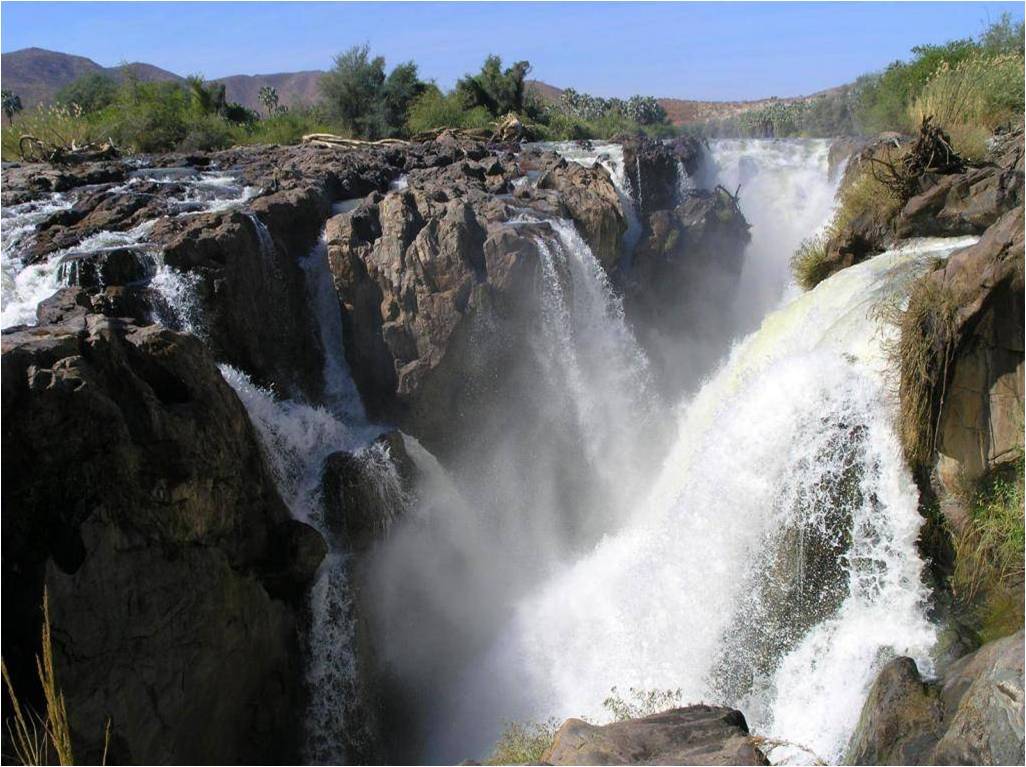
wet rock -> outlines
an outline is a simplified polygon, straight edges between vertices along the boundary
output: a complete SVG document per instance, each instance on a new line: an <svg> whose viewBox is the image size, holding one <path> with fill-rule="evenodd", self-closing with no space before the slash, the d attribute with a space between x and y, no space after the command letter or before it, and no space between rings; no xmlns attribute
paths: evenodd
<svg viewBox="0 0 1026 767"><path fill-rule="evenodd" d="M58 276L63 284L87 288L111 285L120 286L138 282L151 276L153 263L139 248L122 247L109 250L100 250L68 253L61 257Z"/></svg>
<svg viewBox="0 0 1026 767"><path fill-rule="evenodd" d="M121 161L101 161L58 167L40 163L22 163L5 165L2 172L2 181L5 188L4 205L27 201L46 193L67 191L81 186L119 182L125 179L130 167ZM10 191L16 192L18 197L9 196Z"/></svg>
<svg viewBox="0 0 1026 767"><path fill-rule="evenodd" d="M921 678L915 663L911 658L899 657L886 664L872 685L845 759L845 764L886 765L913 764L926 764L942 730L943 709L938 690L925 683Z"/></svg>
<svg viewBox="0 0 1026 767"><path fill-rule="evenodd" d="M385 536L392 524L404 510L415 489L416 468L406 449L401 433L393 431L382 435L369 446L355 453L340 451L332 454L325 460L322 483L326 523L343 547L358 550Z"/></svg>
<svg viewBox="0 0 1026 767"><path fill-rule="evenodd" d="M623 136L622 140L625 171L630 184L630 189L640 214L643 219L654 211L672 209L678 201L677 197L678 181L677 157L671 147L640 134L633 136Z"/></svg>
<svg viewBox="0 0 1026 767"><path fill-rule="evenodd" d="M694 190L682 204L671 210L657 211L648 217L642 237L635 249L625 291L625 308L639 334L639 339L648 352L669 391L679 391L680 380L676 379L673 350L665 348L660 339L698 331L704 327L715 337L718 328L709 324L719 322L709 308L730 300L733 295L742 266L744 250L750 240L749 226L732 198L722 190Z"/></svg>
<svg viewBox="0 0 1026 767"><path fill-rule="evenodd" d="M885 666L872 686L844 762L850 764L1018 764L1024 760L1023 631L1015 635L991 642L951 666L936 683L924 683L912 659L899 657Z"/></svg>
<svg viewBox="0 0 1026 767"><path fill-rule="evenodd" d="M592 725L578 719L569 719L557 731L554 742L542 757L542 762L556 765L765 765L769 763L748 735L748 728L743 715L739 711L722 707L697 705L672 710L639 719L622 721L602 726Z"/></svg>
<svg viewBox="0 0 1026 767"><path fill-rule="evenodd" d="M37 701L32 659L39 650L39 609L46 584L53 619L56 666L82 760L99 761L105 720L112 719L112 760L149 763L242 762L293 758L300 676L295 612L278 585L310 574L313 556L284 557L275 546L288 517L244 408L200 340L165 329L82 311L90 297L70 288L58 294L65 311L44 313L49 324L3 334L3 579L5 619L4 658L27 702Z"/></svg>

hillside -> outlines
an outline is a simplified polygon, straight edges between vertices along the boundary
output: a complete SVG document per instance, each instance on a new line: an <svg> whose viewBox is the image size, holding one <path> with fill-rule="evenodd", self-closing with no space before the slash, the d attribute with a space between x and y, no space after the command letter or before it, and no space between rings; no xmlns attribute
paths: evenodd
<svg viewBox="0 0 1026 767"><path fill-rule="evenodd" d="M671 98L658 98L658 102L665 110L672 124L679 125L729 118L750 110L762 108L774 103L788 103L808 100L821 95L827 95L839 89L834 88L805 96L777 97L746 101L706 101ZM534 80L528 82L528 87L546 102L558 102L564 90L541 81Z"/></svg>
<svg viewBox="0 0 1026 767"><path fill-rule="evenodd" d="M30 108L38 104L51 102L59 89L85 75L96 73L106 74L116 79L122 78L126 70L131 70L141 81L182 80L180 76L152 65L138 62L116 67L104 67L88 58L37 48L28 48L3 54L0 63L2 87L19 95L25 108Z"/></svg>
<svg viewBox="0 0 1026 767"><path fill-rule="evenodd" d="M182 76L149 64L137 62L115 67L105 67L88 58L39 48L29 48L2 54L2 87L19 95L25 108L52 102L60 88L85 75L96 73L104 74L120 80L129 69L142 81L182 81ZM228 99L253 109L261 109L258 94L262 86L269 85L277 89L281 104L290 106L314 101L317 96L317 83L322 72L315 71L262 75L237 75L215 80L225 84Z"/></svg>

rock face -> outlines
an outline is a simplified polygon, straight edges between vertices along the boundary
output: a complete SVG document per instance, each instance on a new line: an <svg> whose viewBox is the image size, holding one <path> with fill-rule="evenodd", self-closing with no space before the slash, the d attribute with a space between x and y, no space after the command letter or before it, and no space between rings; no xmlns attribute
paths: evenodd
<svg viewBox="0 0 1026 767"><path fill-rule="evenodd" d="M955 663L937 683L924 683L912 659L900 657L885 666L872 687L844 762L849 764L1018 764L1024 761L1024 634L1020 633L992 642Z"/></svg>
<svg viewBox="0 0 1026 767"><path fill-rule="evenodd" d="M444 450L443 440L453 438L480 413L476 408L496 395L496 386L508 385L511 361L526 357L522 349L538 322L539 238L553 238L553 231L541 218L571 217L595 250L611 262L618 253L624 222L615 188L604 170L575 167L550 154L532 158L542 168L538 185L517 191L516 201L501 196L522 173L512 158L478 153L472 144L463 159L446 165L409 171L406 189L368 197L353 210L330 218L326 228L329 264L342 306L350 368L370 413L391 419L406 432L427 440L432 450ZM538 220L511 226L509 220L527 214Z"/></svg>
<svg viewBox="0 0 1026 767"><path fill-rule="evenodd" d="M926 280L954 302L950 359L942 404L938 401L939 416L936 441L938 475L946 490L954 490L960 482L977 479L998 465L1019 455L1023 447L1022 418L1024 403L1023 378L1024 340L1023 207L1018 208L1004 215L976 245L952 256L944 267L927 276Z"/></svg>
<svg viewBox="0 0 1026 767"><path fill-rule="evenodd" d="M260 761L292 758L300 691L295 612L289 600L302 589L325 549L314 531L289 519L245 411L199 339L161 328L93 313L87 295L69 288L46 314L51 323L3 335L3 518L4 658L26 700L35 700L32 659L39 650L39 612L45 583L53 620L57 672L81 759L98 761L107 717L112 725L111 759L124 762L175 763Z"/></svg>
<svg viewBox="0 0 1026 767"><path fill-rule="evenodd" d="M578 719L569 719L559 728L552 745L542 757L542 763L558 765L765 765L769 763L750 738L744 717L739 711L727 708L698 705L672 710L639 719L622 721L602 726L595 726Z"/></svg>
<svg viewBox="0 0 1026 767"><path fill-rule="evenodd" d="M749 228L734 199L721 188L713 191L692 190L684 201L673 209L656 211L648 216L642 237L635 249L625 291L625 306L641 341L668 391L680 391L682 371L676 363L678 350L663 339L676 339L702 333L715 338L723 318L717 309L730 304L742 266L744 250L750 239Z"/></svg>

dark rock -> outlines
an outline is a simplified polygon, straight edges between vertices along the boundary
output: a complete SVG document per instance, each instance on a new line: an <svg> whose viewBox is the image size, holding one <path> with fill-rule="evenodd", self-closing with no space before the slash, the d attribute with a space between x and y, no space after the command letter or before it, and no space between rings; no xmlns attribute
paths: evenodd
<svg viewBox="0 0 1026 767"><path fill-rule="evenodd" d="M915 663L911 658L899 657L887 664L872 685L845 759L846 764L877 765L927 764L931 752L938 740L942 728L943 710L938 690L925 683L920 676Z"/></svg>
<svg viewBox="0 0 1026 767"><path fill-rule="evenodd" d="M61 257L58 275L63 283L74 286L89 288L111 285L116 286L127 285L151 277L152 263L138 248L116 248L112 250L102 250L68 253Z"/></svg>
<svg viewBox="0 0 1026 767"><path fill-rule="evenodd" d="M343 547L361 549L386 535L391 525L404 510L408 500L414 493L416 481L416 466L406 450L400 431L393 431L382 435L370 446L355 453L342 451L334 453L325 460L322 483L326 523Z"/></svg>
<svg viewBox="0 0 1026 767"><path fill-rule="evenodd" d="M62 290L43 314L50 324L3 334L3 521L4 659L27 703L36 702L33 657L39 650L39 611L45 582L53 618L56 666L82 760L98 762L107 717L113 729L112 761L155 763L224 763L293 759L300 678L294 609L275 595L287 572L301 578L311 571L312 555L292 559L275 552L276 540L288 518L245 410L200 340L153 325L145 326L82 311L90 299L80 290Z"/></svg>
<svg viewBox="0 0 1026 767"><path fill-rule="evenodd" d="M763 765L770 764L748 735L748 727L741 712L723 707L697 705L672 710L639 719L621 721L602 726L592 725L578 719L569 719L557 731L554 742L541 758L543 763L558 765Z"/></svg>
<svg viewBox="0 0 1026 767"><path fill-rule="evenodd" d="M669 391L678 391L682 382L674 371L673 351L665 347L658 339L699 332L704 328L715 337L720 319L710 308L731 301L743 261L744 250L750 240L749 226L732 198L722 190L694 190L684 202L673 210L657 211L648 217L642 238L636 246L625 292L625 308L635 327L641 341Z"/></svg>
<svg viewBox="0 0 1026 767"><path fill-rule="evenodd" d="M936 431L937 473L948 493L1020 455L1023 446L1022 421L1024 399L1023 380L1024 339L1023 208L1019 206L990 227L978 244L952 256L944 266L924 278L949 297L956 309L952 324L952 355L948 365L942 408L938 399L939 416Z"/></svg>
<svg viewBox="0 0 1026 767"><path fill-rule="evenodd" d="M282 235L280 244L256 215L232 211L160 220L154 228L150 239L162 245L166 264L181 271L194 272L201 277L197 296L203 308L204 329L215 356L252 374L258 382L275 384L281 391L315 400L323 387L323 351L306 285L306 275L294 250L286 250L285 242L295 242L296 235ZM277 200L271 200L262 206L283 230L289 228L285 211L277 207ZM292 191L272 195L293 198ZM293 214L299 219L306 215L297 208ZM303 198L318 206L318 199Z"/></svg>
<svg viewBox="0 0 1026 767"><path fill-rule="evenodd" d="M671 209L679 202L677 198L678 180L677 156L671 148L642 134L622 137L622 141L625 171L630 183L631 192L642 218L646 217L654 211Z"/></svg>
<svg viewBox="0 0 1026 767"><path fill-rule="evenodd" d="M1024 669L1023 634L1021 630L1015 635L991 642L951 666L936 683L924 683L912 659L898 658L884 667L871 689L845 759L847 764L1020 764L1024 758Z"/></svg>

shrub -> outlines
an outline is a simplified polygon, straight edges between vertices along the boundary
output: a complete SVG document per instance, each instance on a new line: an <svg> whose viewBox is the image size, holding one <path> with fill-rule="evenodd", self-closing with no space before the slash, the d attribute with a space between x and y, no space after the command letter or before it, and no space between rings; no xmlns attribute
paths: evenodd
<svg viewBox="0 0 1026 767"><path fill-rule="evenodd" d="M626 700L619 694L617 688L613 687L610 691L610 695L604 700L603 705L610 713L615 721L621 721L653 715L682 705L682 693L681 689L649 690L643 690L635 688L629 688Z"/></svg>
<svg viewBox="0 0 1026 767"><path fill-rule="evenodd" d="M810 290L830 275L830 265L827 259L827 246L828 238L827 233L823 232L803 240L792 256L790 264L796 283L804 290Z"/></svg>
<svg viewBox="0 0 1026 767"><path fill-rule="evenodd" d="M484 107L492 116L500 117L510 112L526 115L528 103L525 80L531 68L529 61L519 61L503 71L501 57L489 55L476 75L467 74L456 83L455 93L466 108Z"/></svg>
<svg viewBox="0 0 1026 767"><path fill-rule="evenodd" d="M466 108L457 94L443 94L437 87L431 86L410 106L407 127L410 134L414 134L444 128L471 129L488 127L493 121L492 115L483 107Z"/></svg>
<svg viewBox="0 0 1026 767"><path fill-rule="evenodd" d="M247 125L235 127L232 132L234 142L242 144L294 144L299 142L303 135L314 133L331 133L351 137L352 133L344 128L332 123L322 114L315 110L303 109L296 109L284 112L278 111L274 116L253 122Z"/></svg>
<svg viewBox="0 0 1026 767"><path fill-rule="evenodd" d="M100 127L77 107L39 105L34 109L22 114L16 124L4 128L0 142L0 152L4 160L20 160L20 141L23 136L32 136L48 144L69 146L73 143L83 145L105 137Z"/></svg>
<svg viewBox="0 0 1026 767"><path fill-rule="evenodd" d="M114 79L104 74L95 72L83 76L58 90L56 97L57 104L70 107L75 104L85 113L96 112L114 103L118 94L118 85Z"/></svg>
<svg viewBox="0 0 1026 767"><path fill-rule="evenodd" d="M233 135L229 123L224 119L215 115L205 115L188 121L186 135L179 144L177 148L189 151L197 150L202 151L208 151L226 148L233 144Z"/></svg>
<svg viewBox="0 0 1026 767"><path fill-rule="evenodd" d="M512 722L507 725L495 746L486 763L492 765L531 764L540 764L545 751L552 745L559 723L555 718L543 723L522 723Z"/></svg>

